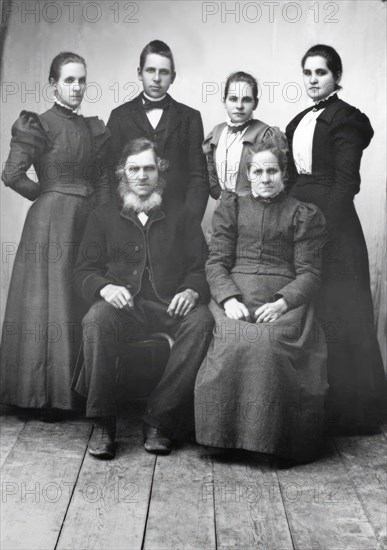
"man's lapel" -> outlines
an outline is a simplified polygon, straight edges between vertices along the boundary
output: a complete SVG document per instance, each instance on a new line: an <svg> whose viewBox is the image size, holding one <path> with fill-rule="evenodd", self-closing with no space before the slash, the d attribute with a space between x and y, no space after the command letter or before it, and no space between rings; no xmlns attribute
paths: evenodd
<svg viewBox="0 0 387 550"><path fill-rule="evenodd" d="M148 218L147 224L151 225L154 222L162 219L165 218L165 214L161 207L155 207L149 214L149 220Z"/></svg>
<svg viewBox="0 0 387 550"><path fill-rule="evenodd" d="M148 135L149 131L149 123L146 116L145 111L142 103L141 94L135 98L132 102L128 103L129 110L128 114L130 118L129 125L133 122L138 126Z"/></svg>
<svg viewBox="0 0 387 550"><path fill-rule="evenodd" d="M134 222L142 231L145 227L141 222L138 217L137 213L132 210L124 210L121 204L120 216ZM150 225L154 222L165 218L165 214L161 207L155 207L149 214L149 218L147 221L146 225Z"/></svg>
<svg viewBox="0 0 387 550"><path fill-rule="evenodd" d="M180 113L177 102L171 98L171 103L169 109L169 118L165 132L164 143L170 135L174 132L181 122L181 118Z"/></svg>

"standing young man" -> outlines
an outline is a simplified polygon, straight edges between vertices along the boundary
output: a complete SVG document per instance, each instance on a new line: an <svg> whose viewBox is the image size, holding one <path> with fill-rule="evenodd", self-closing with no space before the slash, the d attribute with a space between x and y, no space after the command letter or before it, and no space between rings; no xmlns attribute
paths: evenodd
<svg viewBox="0 0 387 550"><path fill-rule="evenodd" d="M169 167L165 175L166 185L163 201L166 208L186 206L200 222L204 214L209 194L209 187L205 157L202 152L202 144L204 137L201 116L198 111L176 101L167 93L176 76L174 59L170 49L163 41L153 40L141 52L138 76L143 86L143 92L131 101L123 104L112 111L108 123L108 127L112 135L111 169L114 170L127 142L133 139L144 137L155 143L162 157L168 160Z"/></svg>

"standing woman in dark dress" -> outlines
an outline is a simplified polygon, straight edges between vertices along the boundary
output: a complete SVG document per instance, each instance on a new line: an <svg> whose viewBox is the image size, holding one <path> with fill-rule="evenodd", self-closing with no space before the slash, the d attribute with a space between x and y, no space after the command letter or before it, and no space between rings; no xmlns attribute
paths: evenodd
<svg viewBox="0 0 387 550"><path fill-rule="evenodd" d="M61 52L52 62L49 79L55 93L55 102L51 109L41 115L23 110L12 128L11 150L2 175L5 184L24 197L34 202L28 212L13 268L3 328L1 355L0 402L21 407L71 409L76 406L70 387L81 335L82 305L72 292L71 275L78 248L89 213L95 205L109 199L109 186L101 170L101 157L108 135L103 122L96 117L85 118L75 112L82 100L86 85L86 65L83 58L71 52ZM26 173L33 165L39 182L32 181Z"/></svg>
<svg viewBox="0 0 387 550"><path fill-rule="evenodd" d="M309 97L315 101L315 105L303 111L290 122L286 129L289 145L289 194L302 201L316 204L324 214L327 222L328 240L324 250L323 267L323 283L316 302L318 316L324 330L328 349L328 380L330 387L327 404L328 420L328 429L334 432L350 433L375 431L383 415L383 401L385 394L385 379L382 361L375 332L367 249L362 230L353 201L360 188L360 164L363 150L368 146L373 136L373 130L368 118L357 109L338 98L337 94L342 73L342 63L339 55L331 46L317 45L308 50L301 62L306 90Z"/></svg>

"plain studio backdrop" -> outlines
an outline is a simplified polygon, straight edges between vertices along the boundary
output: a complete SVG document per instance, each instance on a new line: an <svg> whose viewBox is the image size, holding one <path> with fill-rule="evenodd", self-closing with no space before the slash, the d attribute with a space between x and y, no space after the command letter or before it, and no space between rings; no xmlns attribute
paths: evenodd
<svg viewBox="0 0 387 550"><path fill-rule="evenodd" d="M205 133L226 118L221 99L225 80L230 71L243 70L257 76L260 84L260 101L254 117L284 130L288 122L299 112L310 105L303 86L300 60L308 48L317 43L326 43L336 48L342 58L344 69L340 97L367 114L376 134L363 155L361 192L356 198L356 207L360 217L368 246L372 287L379 339L385 360L386 295L385 250L386 55L385 50L386 24L386 4L379 0L274 2L270 1L215 2L187 1L128 1L3 0L2 30L5 34L2 63L1 114L1 164L7 159L12 124L23 109L42 113L52 105L52 94L47 83L50 61L60 51L69 50L81 54L87 60L89 84L81 111L86 116L97 115L107 122L111 110L123 102L131 99L141 90L136 71L141 48L153 39L163 40L170 46L175 56L177 77L169 92L175 99L199 110L202 115ZM2 246L1 281L1 314L3 319L7 293L16 248L30 202L1 185L1 224ZM207 227L214 206L211 198L203 224Z"/></svg>

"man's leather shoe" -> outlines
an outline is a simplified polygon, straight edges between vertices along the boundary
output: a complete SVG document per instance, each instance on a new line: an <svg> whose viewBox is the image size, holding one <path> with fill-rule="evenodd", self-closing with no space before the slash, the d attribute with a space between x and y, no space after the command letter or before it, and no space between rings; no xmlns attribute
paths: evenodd
<svg viewBox="0 0 387 550"><path fill-rule="evenodd" d="M144 441L144 447L146 451L150 453L163 454L169 454L171 450L172 445L172 441L156 427L149 425L145 424L143 425Z"/></svg>
<svg viewBox="0 0 387 550"><path fill-rule="evenodd" d="M115 458L115 445L116 423L116 416L97 417L94 421L94 427L92 436L89 442L88 450L91 455L97 458L106 460Z"/></svg>

